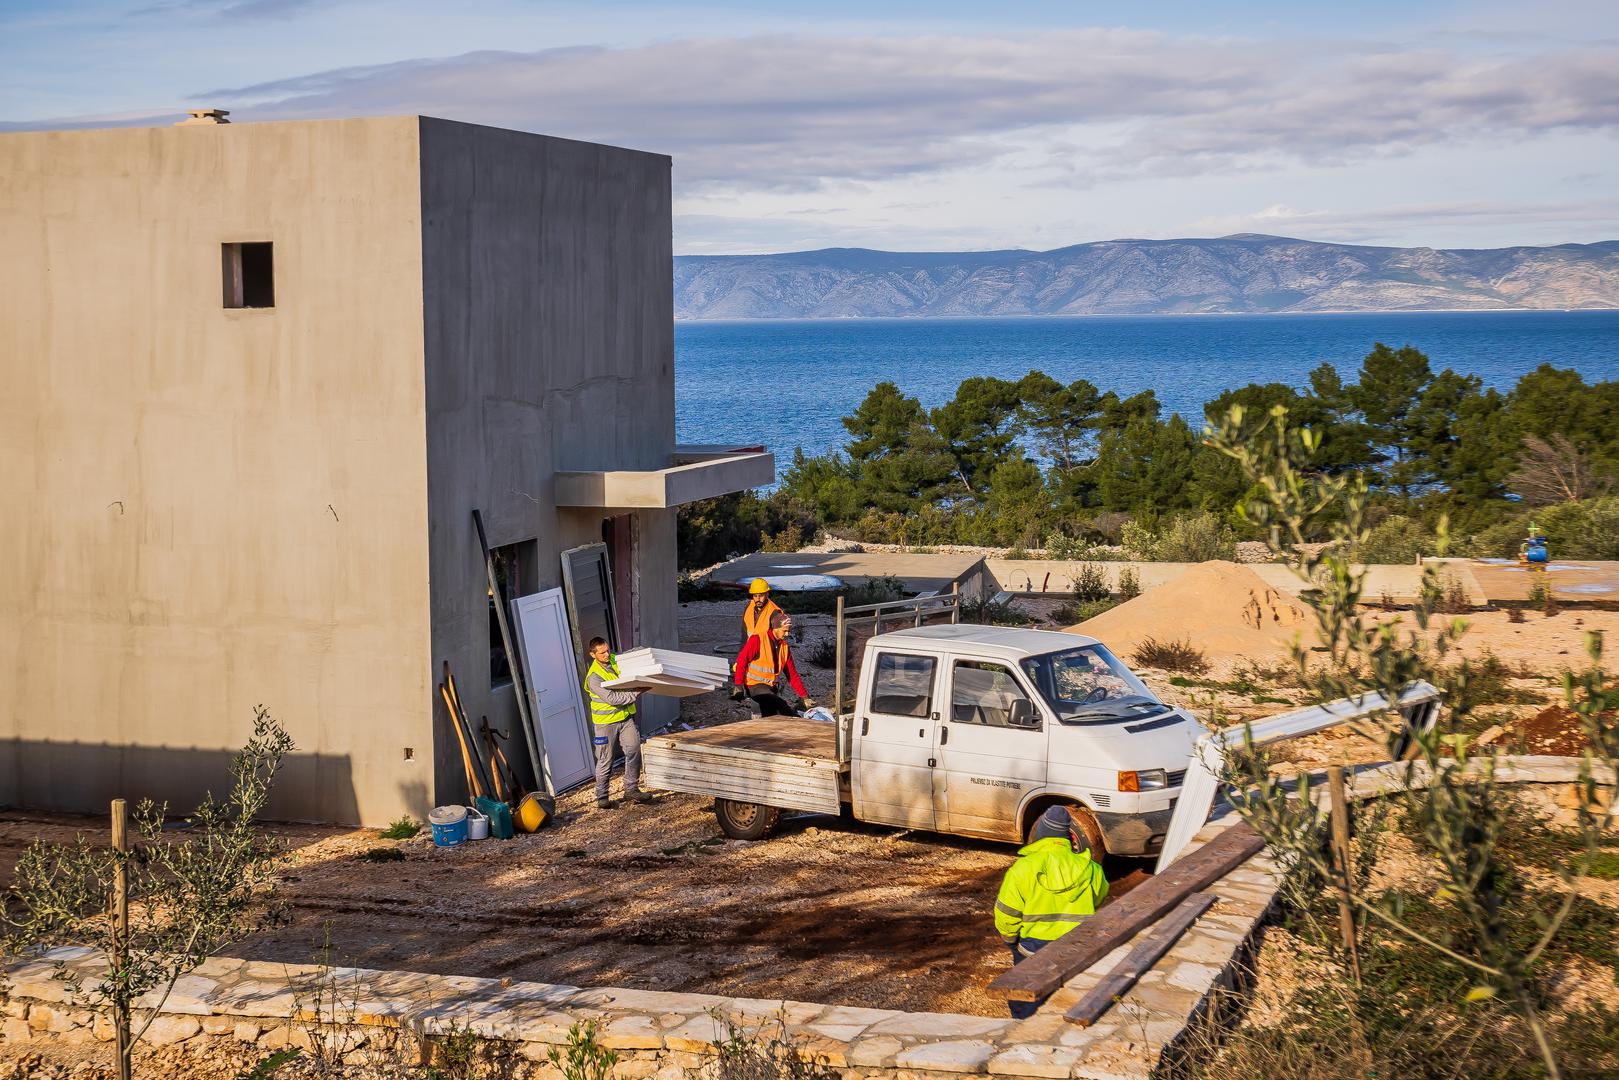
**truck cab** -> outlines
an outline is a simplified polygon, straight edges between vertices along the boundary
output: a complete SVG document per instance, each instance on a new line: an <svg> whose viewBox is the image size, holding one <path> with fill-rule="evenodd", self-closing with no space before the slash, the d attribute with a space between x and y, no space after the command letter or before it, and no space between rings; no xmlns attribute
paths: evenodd
<svg viewBox="0 0 1619 1080"><path fill-rule="evenodd" d="M850 737L849 788L855 814L860 820L1020 843L1044 809L1060 802L1084 809L1093 844L1116 855L1151 855L1161 845L1192 747L1205 732L1189 715L1162 702L1098 640L1069 633L953 624L902 630L875 636L866 647Z"/></svg>

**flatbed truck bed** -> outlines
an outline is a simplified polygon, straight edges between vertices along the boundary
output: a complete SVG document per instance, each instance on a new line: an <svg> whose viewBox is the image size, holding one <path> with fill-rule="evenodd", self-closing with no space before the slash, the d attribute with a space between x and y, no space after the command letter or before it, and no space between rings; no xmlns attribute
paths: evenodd
<svg viewBox="0 0 1619 1080"><path fill-rule="evenodd" d="M700 791L728 801L838 815L848 792L848 763L839 761L836 724L818 720L779 716L752 719L646 739L642 748L645 782L651 788L682 791Z"/></svg>

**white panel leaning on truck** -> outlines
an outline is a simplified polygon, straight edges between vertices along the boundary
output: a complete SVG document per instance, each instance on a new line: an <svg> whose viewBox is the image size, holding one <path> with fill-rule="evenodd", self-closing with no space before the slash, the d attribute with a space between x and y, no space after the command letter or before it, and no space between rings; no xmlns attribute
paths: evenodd
<svg viewBox="0 0 1619 1080"><path fill-rule="evenodd" d="M854 711L831 724L810 719L776 717L654 737L642 747L648 785L714 797L721 828L732 838L761 839L772 830L783 808L835 814L847 806L859 820L1021 843L1040 814L1054 803L1078 808L1095 847L1118 855L1151 855L1161 846L1193 745L1206 731L1188 714L1161 701L1096 639L1067 633L955 624L921 627L876 635L866 643Z"/></svg>

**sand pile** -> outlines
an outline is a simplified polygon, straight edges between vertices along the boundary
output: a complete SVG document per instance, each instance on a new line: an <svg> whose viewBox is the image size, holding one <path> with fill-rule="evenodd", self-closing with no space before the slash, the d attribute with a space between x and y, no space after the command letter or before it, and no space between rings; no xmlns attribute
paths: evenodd
<svg viewBox="0 0 1619 1080"><path fill-rule="evenodd" d="M1271 660L1287 653L1296 636L1302 635L1307 642L1313 639L1314 619L1311 609L1291 594L1275 590L1249 568L1226 561L1203 563L1180 576L1070 629L1097 638L1125 659L1149 636L1164 642L1186 640L1204 650L1211 662L1244 658Z"/></svg>

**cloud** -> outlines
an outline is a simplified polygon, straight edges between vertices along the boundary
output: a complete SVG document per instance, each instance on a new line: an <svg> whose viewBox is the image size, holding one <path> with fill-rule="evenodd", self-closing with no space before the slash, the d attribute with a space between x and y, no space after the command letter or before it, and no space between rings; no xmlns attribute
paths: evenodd
<svg viewBox="0 0 1619 1080"><path fill-rule="evenodd" d="M194 95L258 119L417 112L637 147L674 155L679 183L692 187L811 189L828 180L876 181L988 164L1015 156L1048 173L1050 182L1076 186L1125 177L1243 171L1292 162L1329 165L1396 155L1450 140L1517 140L1560 129L1612 132L1619 127L1619 48L1557 47L1493 56L1387 46L1195 38L1135 30L1095 29L993 37L771 36L667 42L632 48L574 47L531 52L481 52L330 71Z"/></svg>
<svg viewBox="0 0 1619 1080"><path fill-rule="evenodd" d="M131 11L131 17L169 16L194 17L217 17L223 19L287 19L305 12L311 8L328 4L332 0L168 0Z"/></svg>

